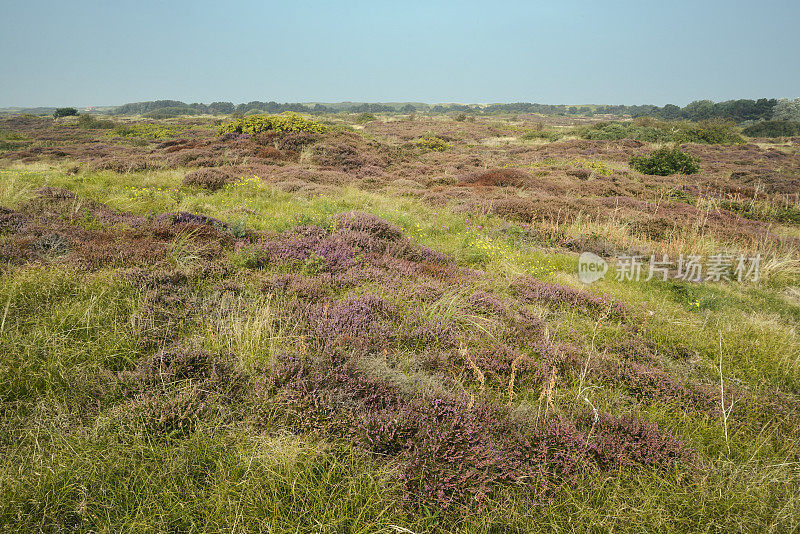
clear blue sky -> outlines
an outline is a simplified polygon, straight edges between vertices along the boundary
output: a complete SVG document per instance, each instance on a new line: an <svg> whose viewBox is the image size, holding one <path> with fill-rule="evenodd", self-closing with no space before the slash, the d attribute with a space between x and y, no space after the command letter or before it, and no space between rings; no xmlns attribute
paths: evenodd
<svg viewBox="0 0 800 534"><path fill-rule="evenodd" d="M176 99L191 102L271 100L282 101L361 101L490 102L685 104L692 100L800 96L800 3L796 0L735 1L561 0L544 1L353 1L209 2L0 0L0 106L111 105L143 100Z"/></svg>

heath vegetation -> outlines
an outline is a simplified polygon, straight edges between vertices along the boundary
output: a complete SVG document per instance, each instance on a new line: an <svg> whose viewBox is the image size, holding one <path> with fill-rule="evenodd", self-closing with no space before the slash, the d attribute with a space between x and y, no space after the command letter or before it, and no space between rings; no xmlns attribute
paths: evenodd
<svg viewBox="0 0 800 534"><path fill-rule="evenodd" d="M656 108L548 110L518 103L499 108L356 104L343 109L272 103L189 105L175 101L123 105L112 117L60 112L58 118L17 115L0 118L0 523L3 531L509 532L565 531L792 532L800 528L800 197L800 139L788 119L772 119L773 108L791 114L792 105L762 100ZM576 275L580 252L643 258L645 271L654 259L725 254L762 257L759 279L617 281L612 275L587 286Z"/></svg>

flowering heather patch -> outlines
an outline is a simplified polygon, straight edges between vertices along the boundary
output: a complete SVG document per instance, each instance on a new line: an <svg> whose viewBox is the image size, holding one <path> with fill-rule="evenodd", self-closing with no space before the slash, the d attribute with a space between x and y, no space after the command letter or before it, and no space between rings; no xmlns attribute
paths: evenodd
<svg viewBox="0 0 800 534"><path fill-rule="evenodd" d="M404 238L389 242L386 247L386 251L389 255L408 260L412 262L432 264L453 264L452 258L445 254L432 249L424 245L412 243L409 239Z"/></svg>
<svg viewBox="0 0 800 534"><path fill-rule="evenodd" d="M338 215L335 219L337 228L341 228L366 233L373 236L378 239L389 241L396 240L402 237L402 232L401 228L393 224L387 222L379 217L368 213L357 211L350 211Z"/></svg>
<svg viewBox="0 0 800 534"><path fill-rule="evenodd" d="M364 295L364 296L348 298L330 305L318 305L308 309L306 313L309 321L312 335L324 347L341 345L357 347L368 347L387 340L391 332L388 322L392 309L390 305L375 295Z"/></svg>
<svg viewBox="0 0 800 534"><path fill-rule="evenodd" d="M596 315L606 315L610 318L621 319L627 319L631 317L632 311L628 306L607 296L596 296L586 291L559 284L548 283L529 277L523 277L516 280L513 285L519 297L523 300L529 302L542 302L579 308Z"/></svg>
<svg viewBox="0 0 800 534"><path fill-rule="evenodd" d="M143 391L121 405L115 407L108 412L112 425L143 433L150 439L187 437L195 431L198 421L210 418L219 412L217 396L197 384L187 384L172 391Z"/></svg>
<svg viewBox="0 0 800 534"><path fill-rule="evenodd" d="M228 229L227 224L215 218L199 214L179 211L175 213L164 213L157 216L154 221L158 225L160 224L170 226L185 224L190 224L200 226L210 226L221 229Z"/></svg>
<svg viewBox="0 0 800 534"><path fill-rule="evenodd" d="M403 470L402 477L412 499L447 507L464 505L492 494L502 484L523 483L538 492L551 490L559 484L572 482L580 470L588 465L588 450L574 426L550 420L538 430L512 420L504 410L483 405L470 408L465 399L439 397L428 400L413 399L390 383L369 376L337 357L331 357L325 362L304 362L291 358L275 366L268 382L261 386L262 393L278 402L291 420L308 430L322 431L351 440L357 445L383 457L397 457Z"/></svg>
<svg viewBox="0 0 800 534"><path fill-rule="evenodd" d="M497 317L503 317L508 316L511 312L511 308L509 304L493 295L484 291L477 291L469 295L466 300L469 307L478 312L488 313Z"/></svg>
<svg viewBox="0 0 800 534"><path fill-rule="evenodd" d="M493 169L473 172L459 178L459 184L465 184L481 186L512 187L523 187L531 177L529 173L519 169L506 168L502 169Z"/></svg>
<svg viewBox="0 0 800 534"><path fill-rule="evenodd" d="M604 379L621 385L637 399L646 402L655 398L666 403L678 403L682 406L690 406L696 409L707 410L714 410L718 404L718 393L710 392L692 385L679 382L671 375L655 365L605 358L598 363L597 373Z"/></svg>
<svg viewBox="0 0 800 534"><path fill-rule="evenodd" d="M313 159L316 164L325 167L334 168L346 172L353 172L368 164L375 164L375 161L366 162L356 147L343 143L337 143L335 144L325 144L316 146Z"/></svg>
<svg viewBox="0 0 800 534"><path fill-rule="evenodd" d="M358 426L357 442L372 452L398 457L403 467L402 477L411 496L421 494L422 500L446 508L459 508L470 503L480 503L503 485L524 484L536 499L564 484L574 483L579 472L589 466L587 450L574 426L551 419L540 427L530 427L512 420L504 410L484 405L470 408L465 400L448 398L435 398L428 401L418 400L411 402L398 411L373 414Z"/></svg>
<svg viewBox="0 0 800 534"><path fill-rule="evenodd" d="M694 452L685 446L668 432L660 429L656 424L627 416L619 417L601 413L596 421L583 421L587 427L592 426L590 447L600 465L605 467L633 466L663 468L668 468L676 464L692 464L696 457Z"/></svg>
<svg viewBox="0 0 800 534"><path fill-rule="evenodd" d="M457 327L450 322L443 319L437 316L430 316L427 314L417 313L408 319L411 330L401 337L404 344L420 348L428 348L433 347L451 349L451 350L456 348L461 337ZM448 355L443 354L442 357L449 361Z"/></svg>
<svg viewBox="0 0 800 534"><path fill-rule="evenodd" d="M213 191L217 191L227 184L232 182L232 178L229 173L223 169L215 168L203 168L186 174L182 181L182 185L199 187Z"/></svg>
<svg viewBox="0 0 800 534"><path fill-rule="evenodd" d="M342 272L357 266L357 255L354 249L341 237L334 235L329 237L320 227L297 227L293 230L276 237L263 238L257 243L257 247L263 254L263 262L268 263L277 262L298 263L304 265L313 272L326 272L333 273Z"/></svg>
<svg viewBox="0 0 800 534"><path fill-rule="evenodd" d="M159 352L139 363L134 372L129 375L146 387L158 384L165 385L187 381L201 383L218 391L226 391L234 387L239 387L244 376L235 367L232 361L226 359L219 355L213 355L183 346L177 345Z"/></svg>
<svg viewBox="0 0 800 534"><path fill-rule="evenodd" d="M662 468L690 461L693 456L679 442L653 425L633 419L615 420L604 416L591 432L584 433L568 421L551 418L536 424L517 418L506 408L480 401L474 403L465 397L437 394L427 398L420 397L385 379L374 377L359 369L358 360L346 360L341 354L328 352L322 360L308 360L286 357L274 364L263 383L257 386L256 394L294 428L346 440L382 458L389 457L398 462L409 500L454 510L480 503L506 484L526 488L533 499L540 499L556 491L564 484L575 484L580 473L587 470L634 466ZM505 357L487 356L496 360L498 369L520 355L509 349Z"/></svg>
<svg viewBox="0 0 800 534"><path fill-rule="evenodd" d="M319 302L325 298L327 287L319 277L312 277L295 274L284 274L270 277L262 281L259 288L263 293L277 293L287 295L295 296L299 299L312 302Z"/></svg>
<svg viewBox="0 0 800 534"><path fill-rule="evenodd" d="M543 383L551 374L550 363L545 359L535 359L517 349L504 344L488 347L477 350L471 357L477 366L485 374L487 385L492 385L502 390L508 387L513 373L515 379L511 387L530 387L534 385ZM466 368L467 362L461 361L462 368Z"/></svg>
<svg viewBox="0 0 800 534"><path fill-rule="evenodd" d="M8 233L17 233L22 231L25 226L31 222L29 217L23 213L0 206L0 235Z"/></svg>

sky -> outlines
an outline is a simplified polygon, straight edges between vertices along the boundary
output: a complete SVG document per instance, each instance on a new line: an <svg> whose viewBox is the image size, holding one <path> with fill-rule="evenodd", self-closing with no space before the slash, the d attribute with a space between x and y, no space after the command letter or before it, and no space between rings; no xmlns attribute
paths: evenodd
<svg viewBox="0 0 800 534"><path fill-rule="evenodd" d="M192 102L272 100L280 102L396 101L481 103L498 102L534 102L550 104L685 104L693 100L800 96L800 2L793 0L736 1L563 0L539 1L326 1L122 1L0 0L0 106L98 106L159 99L173 99Z"/></svg>

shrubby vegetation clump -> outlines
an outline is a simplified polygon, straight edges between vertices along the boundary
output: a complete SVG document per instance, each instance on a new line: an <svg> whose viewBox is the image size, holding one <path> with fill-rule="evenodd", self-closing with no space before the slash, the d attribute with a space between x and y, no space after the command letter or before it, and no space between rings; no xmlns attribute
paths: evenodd
<svg viewBox="0 0 800 534"><path fill-rule="evenodd" d="M218 134L223 135L227 133L234 133L255 134L269 131L284 132L301 132L322 133L328 129L324 125L316 121L306 119L299 115L294 113L289 113L282 115L257 115L247 116L221 125L218 129Z"/></svg>
<svg viewBox="0 0 800 534"><path fill-rule="evenodd" d="M699 163L697 159L676 147L671 148L665 147L656 150L645 156L635 156L631 158L630 163L631 167L643 174L651 175L666 176L674 174L694 174L700 171Z"/></svg>
<svg viewBox="0 0 800 534"><path fill-rule="evenodd" d="M361 114L357 116L356 121L358 124L365 124L376 120L376 116L372 113L362 113Z"/></svg>
<svg viewBox="0 0 800 534"><path fill-rule="evenodd" d="M112 129L116 127L117 123L109 119L101 119L89 114L80 114L77 127L85 129Z"/></svg>
<svg viewBox="0 0 800 534"><path fill-rule="evenodd" d="M733 122L721 120L704 120L696 122L683 121L679 122L667 122L645 117L631 121L608 121L600 122L577 131L578 135L584 139L601 140L610 140L631 139L649 142L688 142L706 144L735 144L744 142Z"/></svg>
<svg viewBox="0 0 800 534"><path fill-rule="evenodd" d="M800 98L796 98L794 99L780 99L774 107L772 115L772 120L800 121Z"/></svg>
<svg viewBox="0 0 800 534"><path fill-rule="evenodd" d="M451 145L444 140L434 135L428 134L419 139L415 143L416 145L421 147L430 151L442 151L447 150Z"/></svg>
<svg viewBox="0 0 800 534"><path fill-rule="evenodd" d="M659 123L654 122L647 125L639 123L629 122L619 122L604 121L595 124L579 132L582 138L596 140L608 140L633 139L650 142L659 142L672 141L674 134L666 128L650 125Z"/></svg>
<svg viewBox="0 0 800 534"><path fill-rule="evenodd" d="M730 121L718 119L712 119L680 124L679 128L674 140L678 142L690 142L708 144L739 144L745 141L738 132L735 124Z"/></svg>
<svg viewBox="0 0 800 534"><path fill-rule="evenodd" d="M764 137L771 138L800 136L800 121L778 120L773 120L769 121L765 121L754 124L747 127L743 130L744 134L750 137Z"/></svg>
<svg viewBox="0 0 800 534"><path fill-rule="evenodd" d="M187 106L175 106L173 107L166 107L157 109L144 113L142 116L146 118L160 119L172 118L189 115L196 115L197 113L194 109Z"/></svg>
<svg viewBox="0 0 800 534"><path fill-rule="evenodd" d="M65 107L63 108L58 108L53 112L53 117L57 119L58 118L70 116L78 116L78 110L72 107Z"/></svg>
<svg viewBox="0 0 800 534"><path fill-rule="evenodd" d="M0 117L0 176L0 399L5 435L17 437L0 484L0 522L22 530L175 530L372 531L455 532L535 532L544 528L637 531L767 530L792 532L799 523L796 427L800 419L796 247L800 163L793 152L795 141L690 146L705 171L699 176L645 176L626 167L632 155L655 160L644 140L579 140L571 119L486 118L463 110L474 122L427 116L423 106L415 120L380 120L356 131L216 134L215 118L159 122L119 118L119 129L133 138L79 128L87 118ZM648 259L715 252L754 254L767 246L762 283L677 280L647 277ZM577 255L585 250L607 258L642 255L641 279L617 282L611 275L587 287L576 276ZM623 136L680 130L686 123L645 118L619 124ZM566 133L569 140L533 145L505 141L528 131ZM430 132L453 146L433 155L413 143ZM165 141L147 142L154 131L175 134ZM594 133L617 136L607 123Z"/></svg>
<svg viewBox="0 0 800 534"><path fill-rule="evenodd" d="M173 127L150 123L137 123L135 124L123 124L116 127L111 133L112 135L127 138L135 138L153 140L159 140L168 139L175 136L180 131L175 127Z"/></svg>

